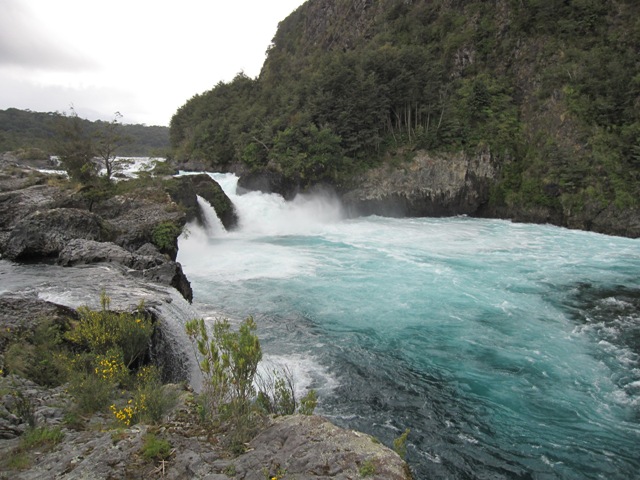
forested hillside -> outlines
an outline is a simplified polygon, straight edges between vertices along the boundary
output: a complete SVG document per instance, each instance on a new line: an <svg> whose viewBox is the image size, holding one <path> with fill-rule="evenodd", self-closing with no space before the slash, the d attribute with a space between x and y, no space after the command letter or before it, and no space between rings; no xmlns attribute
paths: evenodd
<svg viewBox="0 0 640 480"><path fill-rule="evenodd" d="M63 114L26 111L13 108L0 111L0 152L15 151L20 149L37 148L46 153L50 152L53 146L55 138L58 133L58 124ZM122 133L128 140L117 153L118 155L133 156L150 156L164 154L169 146L169 131L167 127L157 126L133 125L120 125ZM100 121L91 122L85 119L81 120L83 127L88 133L97 132L104 128L110 122Z"/></svg>
<svg viewBox="0 0 640 480"><path fill-rule="evenodd" d="M469 155L488 154L500 167L486 211L496 213L513 209L541 209L561 215L593 215L607 207L622 210L638 207L640 188L640 2L633 0L524 0L462 1L454 0L309 0L280 23L259 78L253 79L241 75L189 100L172 118L169 136L177 159L199 159L221 168L240 163L255 170L274 171L302 187L323 180L345 189L356 174L385 161L398 165L419 150L430 152L464 152Z"/></svg>

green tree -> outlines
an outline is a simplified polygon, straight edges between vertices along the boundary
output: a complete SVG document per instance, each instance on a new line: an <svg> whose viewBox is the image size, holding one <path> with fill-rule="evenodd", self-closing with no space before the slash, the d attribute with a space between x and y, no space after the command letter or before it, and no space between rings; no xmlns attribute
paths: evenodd
<svg viewBox="0 0 640 480"><path fill-rule="evenodd" d="M304 184L325 179L335 178L342 167L343 163L342 149L340 145L341 139L327 127L320 129L313 124L309 124L304 126L290 127L276 135L273 147L270 153L270 158L276 160L286 175L291 178L296 178Z"/></svg>
<svg viewBox="0 0 640 480"><path fill-rule="evenodd" d="M90 133L83 122L78 116L74 108L72 106L68 115L66 113L58 117L57 122L57 134L54 147L54 153L58 156L62 166L67 172L70 178L81 183L86 183L97 175L97 164L93 162L94 152L94 145Z"/></svg>
<svg viewBox="0 0 640 480"><path fill-rule="evenodd" d="M109 181L113 173L120 171L129 163L129 161L117 158L116 153L121 147L131 142L131 138L124 134L121 123L122 115L120 112L115 112L114 119L110 122L100 122L101 126L95 133L94 147L96 156L99 158L106 171L106 177Z"/></svg>

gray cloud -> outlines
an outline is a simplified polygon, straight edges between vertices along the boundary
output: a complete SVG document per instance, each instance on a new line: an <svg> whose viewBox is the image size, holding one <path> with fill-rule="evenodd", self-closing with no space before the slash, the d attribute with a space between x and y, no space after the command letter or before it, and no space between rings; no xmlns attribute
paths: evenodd
<svg viewBox="0 0 640 480"><path fill-rule="evenodd" d="M94 67L92 61L66 48L50 35L47 26L39 22L28 8L18 0L1 0L0 5L0 66L7 66L29 68L36 68L48 70L75 71Z"/></svg>
<svg viewBox="0 0 640 480"><path fill-rule="evenodd" d="M116 111L120 111L124 115L123 122L128 123L141 123L150 121L144 115L134 95L114 88L102 87L92 87L80 89L50 85L40 85L30 82L0 75L0 109L15 108L46 112L68 112L72 104L80 116L92 120L112 120Z"/></svg>

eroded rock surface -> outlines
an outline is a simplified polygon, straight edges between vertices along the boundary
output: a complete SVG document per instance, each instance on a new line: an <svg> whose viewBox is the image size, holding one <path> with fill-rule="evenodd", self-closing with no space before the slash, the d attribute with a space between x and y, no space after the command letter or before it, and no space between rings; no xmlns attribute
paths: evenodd
<svg viewBox="0 0 640 480"><path fill-rule="evenodd" d="M13 260L57 256L67 243L75 238L100 241L110 241L113 236L113 227L96 214L79 209L58 208L46 210L38 210L19 221L10 233L5 252L6 257Z"/></svg>
<svg viewBox="0 0 640 480"><path fill-rule="evenodd" d="M405 462L393 451L382 445L369 435L337 427L323 417L313 416L294 415L276 418L273 423L250 442L250 451L231 461L236 479L260 480L277 476L279 472L286 472L286 478L325 479L343 480L361 478L360 472L367 468L371 473L367 478L385 480L405 480L409 478Z"/></svg>
<svg viewBox="0 0 640 480"><path fill-rule="evenodd" d="M488 201L490 189L497 176L497 171L490 155L469 156L463 153L434 155L419 151L413 159L395 166L386 165L368 171L354 180L355 186L343 195L343 200L348 209L357 214L376 214L390 216L445 216L465 214L473 215Z"/></svg>

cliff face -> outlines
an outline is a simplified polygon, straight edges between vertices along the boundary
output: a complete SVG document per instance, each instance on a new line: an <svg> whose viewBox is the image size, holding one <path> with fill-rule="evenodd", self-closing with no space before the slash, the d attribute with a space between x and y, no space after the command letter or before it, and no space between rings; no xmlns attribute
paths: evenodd
<svg viewBox="0 0 640 480"><path fill-rule="evenodd" d="M498 176L497 166L489 154L470 156L463 153L453 154L432 154L419 150L411 160L403 162L396 166L387 164L370 170L354 179L356 186L343 194L343 201L351 212L361 214L380 214L390 216L447 216L464 214L475 215L489 200L489 193Z"/></svg>

